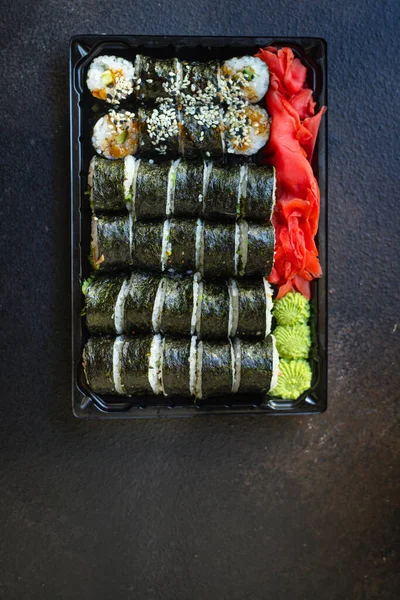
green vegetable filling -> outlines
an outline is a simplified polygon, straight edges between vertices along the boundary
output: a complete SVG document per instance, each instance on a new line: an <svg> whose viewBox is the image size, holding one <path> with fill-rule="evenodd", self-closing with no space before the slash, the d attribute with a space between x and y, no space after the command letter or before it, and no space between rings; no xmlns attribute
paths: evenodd
<svg viewBox="0 0 400 600"><path fill-rule="evenodd" d="M89 279L84 280L83 284L82 285L82 293L86 296L88 289L90 285L93 281L94 279L91 277L87 278Z"/></svg>
<svg viewBox="0 0 400 600"><path fill-rule="evenodd" d="M310 303L301 293L293 292L289 292L286 296L274 302L273 314L275 317L278 325L287 326L306 323L310 316Z"/></svg>
<svg viewBox="0 0 400 600"><path fill-rule="evenodd" d="M290 360L282 359L279 364L280 373L278 379L278 384L269 394L273 396L293 400L297 399L303 392L311 387L312 373L310 365L306 360Z"/></svg>
<svg viewBox="0 0 400 600"><path fill-rule="evenodd" d="M254 71L252 68L248 67L246 67L243 71L244 76L247 81L251 81L254 79L255 75Z"/></svg>
<svg viewBox="0 0 400 600"><path fill-rule="evenodd" d="M304 324L295 324L297 325L283 326L281 325L276 327L274 331L274 335L276 339L276 346L280 357L287 359L307 359L308 357L311 344L311 338L309 325Z"/></svg>
<svg viewBox="0 0 400 600"><path fill-rule="evenodd" d="M115 137L115 142L118 144L122 144L125 142L127 135L126 131L123 131L123 132Z"/></svg>

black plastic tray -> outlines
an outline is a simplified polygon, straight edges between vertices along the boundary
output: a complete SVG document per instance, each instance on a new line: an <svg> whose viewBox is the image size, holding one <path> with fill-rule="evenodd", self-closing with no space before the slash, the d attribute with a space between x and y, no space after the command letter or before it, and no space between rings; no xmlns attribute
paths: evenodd
<svg viewBox="0 0 400 600"><path fill-rule="evenodd" d="M129 58L139 52L160 57L175 56L191 60L204 60L256 53L261 46L289 46L308 68L308 84L313 90L318 106L326 105L326 42L319 38L226 37L133 36L79 35L70 40L70 127L72 303L72 401L74 415L80 418L106 418L177 417L212 414L284 415L318 414L326 410L327 404L327 134L327 116L322 120L313 161L313 167L321 190L321 205L319 229L317 240L323 276L312 284L312 299L313 303L312 330L314 335L313 386L295 402L256 396L235 396L204 401L195 405L192 399L153 397L122 398L96 395L87 386L81 364L82 349L87 337L86 327L81 315L84 302L80 283L91 273L88 258L90 246L90 208L86 195L88 165L93 153L90 141L90 131L94 116L92 108L96 101L85 88L86 71L91 60L99 54L116 54Z"/></svg>

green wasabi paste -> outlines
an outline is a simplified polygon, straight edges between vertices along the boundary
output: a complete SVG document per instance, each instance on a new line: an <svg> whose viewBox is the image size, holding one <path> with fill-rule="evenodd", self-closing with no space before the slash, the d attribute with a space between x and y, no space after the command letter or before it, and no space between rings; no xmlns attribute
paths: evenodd
<svg viewBox="0 0 400 600"><path fill-rule="evenodd" d="M278 325L288 326L298 324L306 323L310 316L310 303L301 293L295 292L289 292L287 295L274 302L273 314L277 321Z"/></svg>
<svg viewBox="0 0 400 600"><path fill-rule="evenodd" d="M310 327L305 323L287 326L278 325L273 332L276 339L276 346L280 357L287 359L307 359L309 354L311 343Z"/></svg>
<svg viewBox="0 0 400 600"><path fill-rule="evenodd" d="M310 365L308 361L302 359L296 360L291 360L281 359L279 365L280 373L278 379L278 383L270 393L270 395L277 397L285 398L293 400L297 399L303 392L311 387L312 373Z"/></svg>

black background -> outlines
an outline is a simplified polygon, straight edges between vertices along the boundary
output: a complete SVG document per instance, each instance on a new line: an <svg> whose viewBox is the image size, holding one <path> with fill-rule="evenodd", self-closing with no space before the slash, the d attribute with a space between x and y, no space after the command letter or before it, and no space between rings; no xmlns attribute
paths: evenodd
<svg viewBox="0 0 400 600"><path fill-rule="evenodd" d="M397 599L399 584L399 445L398 441L400 365L399 264L399 201L398 34L400 11L397 0L264 2L164 2L44 1L1 1L2 144L0 371L1 377L0 564L0 597L6 599L195 600L300 600ZM72 417L70 405L71 354L70 343L68 39L78 33L300 36L323 36L328 42L329 76L329 172L329 410L315 418L262 418L224 417L126 422L79 422Z"/></svg>

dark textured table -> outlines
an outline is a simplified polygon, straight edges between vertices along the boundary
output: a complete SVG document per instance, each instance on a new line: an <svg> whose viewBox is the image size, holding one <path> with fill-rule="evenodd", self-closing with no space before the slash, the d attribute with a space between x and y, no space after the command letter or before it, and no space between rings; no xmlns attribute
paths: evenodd
<svg viewBox="0 0 400 600"><path fill-rule="evenodd" d="M256 2L148 2L40 1L32 2L2 3L2 117L1 288L0 369L1 376L0 563L0 598L7 600L126 600L287 600L396 600L399 593L399 443L400 325L399 304L399 206L398 29L400 13L397 0L382 1ZM328 412L315 418L204 418L126 422L79 422L72 417L70 405L69 137L68 128L68 39L74 34L90 32L127 33L321 36L327 38L329 59L329 182L330 391Z"/></svg>

